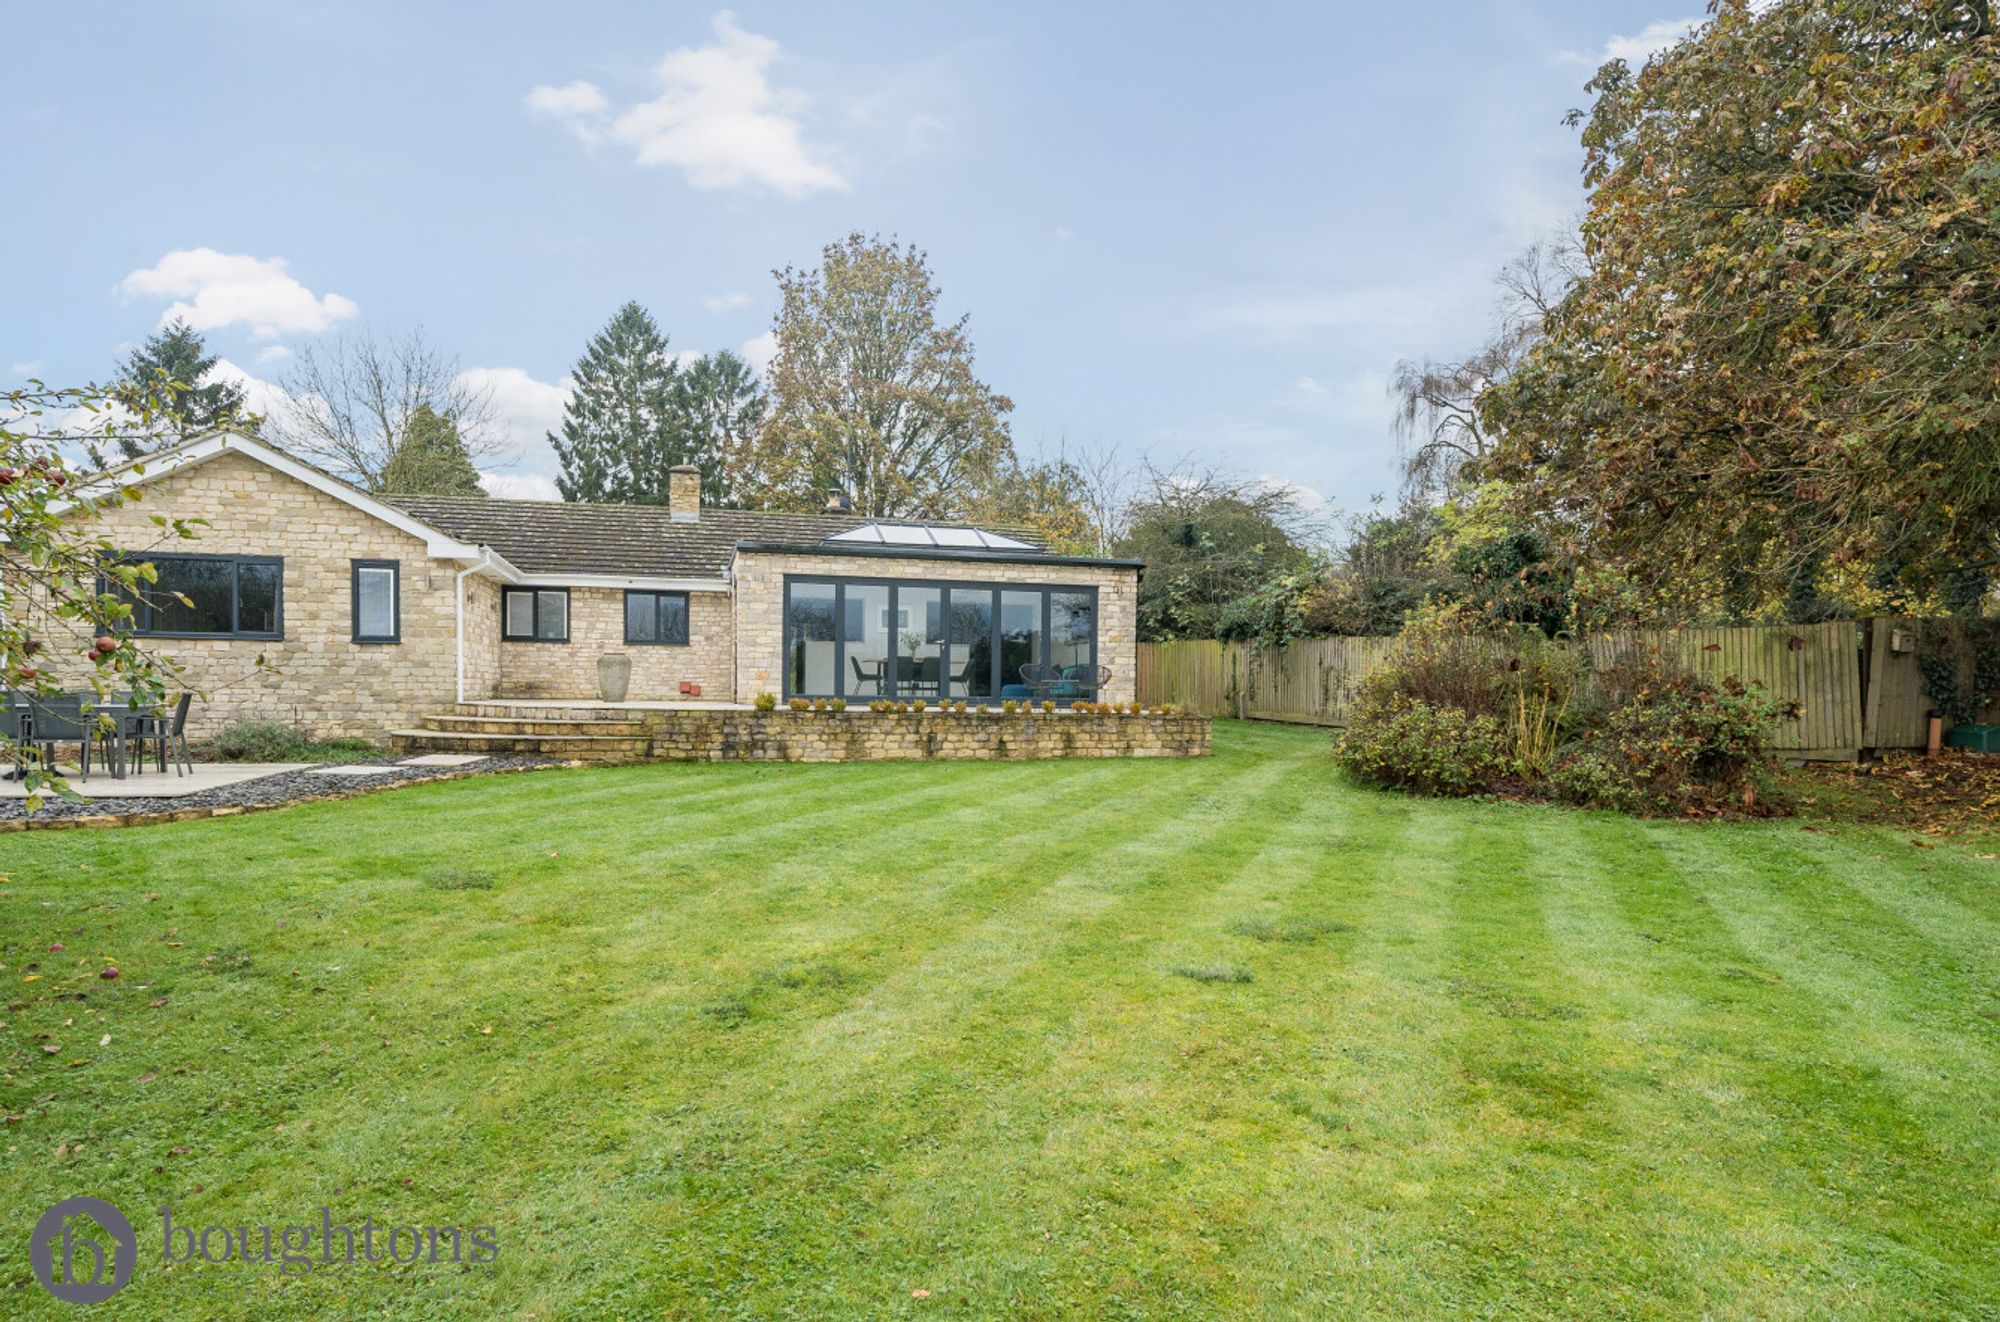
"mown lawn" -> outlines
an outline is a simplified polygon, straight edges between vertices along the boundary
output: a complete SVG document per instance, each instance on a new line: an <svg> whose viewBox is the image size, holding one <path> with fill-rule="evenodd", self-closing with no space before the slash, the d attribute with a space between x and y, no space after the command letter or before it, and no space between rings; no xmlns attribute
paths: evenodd
<svg viewBox="0 0 2000 1322"><path fill-rule="evenodd" d="M505 1317L1986 1316L2000 1291L2000 863L1882 830L1813 834L1793 823L1687 826L1516 805L1418 802L1343 786L1315 732L1218 725L1215 758L1198 762L640 768L494 777L181 827L0 836L5 1152L0 1203L0 1313L76 1317L31 1281L27 1230L58 1197L91 1192L122 1206L140 1232L139 1274L105 1315ZM193 1224L382 1223L493 1225L501 1253L493 1267L160 1267L158 1206Z"/></svg>

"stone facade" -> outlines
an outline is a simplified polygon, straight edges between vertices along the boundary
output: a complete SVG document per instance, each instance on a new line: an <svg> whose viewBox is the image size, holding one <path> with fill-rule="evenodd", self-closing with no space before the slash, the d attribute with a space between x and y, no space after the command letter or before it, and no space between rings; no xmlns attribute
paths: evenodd
<svg viewBox="0 0 2000 1322"><path fill-rule="evenodd" d="M1072 713L917 713L753 711L726 709L713 711L683 710L646 713L652 760L705 761L1037 760L1054 758L1191 757L1209 754L1211 721L1196 715L1104 715Z"/></svg>
<svg viewBox="0 0 2000 1322"><path fill-rule="evenodd" d="M380 739L462 699L597 700L597 659L611 651L633 661L627 702L679 702L682 682L701 685L701 699L727 704L782 690L783 586L786 574L1095 588L1098 595L1098 659L1113 672L1102 697L1122 703L1135 698L1137 570L1117 566L963 561L855 554L738 552L731 567L731 592L689 592L689 645L626 645L623 588L570 586L570 638L564 643L504 641L501 588L490 565L471 571L473 548L441 537L431 544L467 559L433 558L424 539L262 459L248 441L181 468L162 471L139 487L142 499L96 513L97 524L127 553L252 555L282 558L281 638L148 638L143 645L178 668L178 683L202 695L191 712L190 736L201 741L231 722L257 718L296 725L319 737L342 735ZM974 721L893 735L916 743L867 756L1041 756L1097 754L1023 751L1063 745L1084 751L1101 746L1094 728L1066 714L1041 734L1007 736ZM846 726L824 727L824 717L802 716L802 724L733 725L749 713L702 713L724 723L715 738L815 759L847 755L823 743L830 727L871 746L892 737L891 725L846 712ZM400 642L353 642L352 561L393 561L398 565ZM41 627L57 682L74 679L91 639L67 637L59 620ZM155 515L201 521L192 541L164 536L151 519ZM1171 732L1124 751L1176 753L1183 738Z"/></svg>
<svg viewBox="0 0 2000 1322"><path fill-rule="evenodd" d="M148 648L182 666L181 682L203 695L190 712L190 736L203 739L234 720L267 719L300 725L317 735L381 737L386 729L453 700L456 685L455 606L459 565L427 557L424 542L241 453L227 453L142 486L143 500L98 513L97 521L127 552L282 556L282 639L145 639ZM399 565L401 643L352 643L351 560L395 560ZM194 541L165 536L150 520L155 512L175 518L207 520Z"/></svg>
<svg viewBox="0 0 2000 1322"><path fill-rule="evenodd" d="M1048 586L1096 587L1098 594L1098 661L1113 674L1101 697L1110 703L1136 700L1138 570L1128 567L1084 565L952 561L939 559L756 552L739 552L735 560L736 699L747 702L761 692L782 693L784 577L798 574Z"/></svg>
<svg viewBox="0 0 2000 1322"><path fill-rule="evenodd" d="M628 645L624 640L624 591L618 588L569 588L570 636L568 643L497 641L499 677L493 695L504 698L597 699L597 658L610 651L629 656L633 665L627 701L679 700L682 680L701 685L703 699L729 701L732 697L734 654L732 611L727 593L689 592L689 645ZM482 617L499 639L499 592L494 593L490 616Z"/></svg>

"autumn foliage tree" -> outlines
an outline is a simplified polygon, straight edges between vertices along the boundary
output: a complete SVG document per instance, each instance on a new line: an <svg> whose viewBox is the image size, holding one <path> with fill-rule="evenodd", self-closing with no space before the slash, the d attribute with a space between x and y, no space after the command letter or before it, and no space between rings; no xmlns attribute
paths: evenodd
<svg viewBox="0 0 2000 1322"><path fill-rule="evenodd" d="M860 515L893 518L945 518L987 485L1013 454L1006 418L1013 404L976 377L965 318L938 320L938 293L922 250L856 233L825 247L819 267L777 271L781 305L775 321L776 354L769 368L770 412L735 486L757 503L774 507L817 508L829 487L847 491Z"/></svg>
<svg viewBox="0 0 2000 1322"><path fill-rule="evenodd" d="M1482 474L1510 482L1521 505L1639 582L1711 581L1745 614L1783 601L1811 582L1871 582L1968 603L2000 567L2000 114L2000 52L1987 3L1962 0L1799 0L1767 6L1720 0L1703 30L1634 71L1614 60L1594 77L1595 104L1582 121L1589 203L1582 234L1587 269L1549 314L1541 340L1479 403L1485 434L1498 439Z"/></svg>

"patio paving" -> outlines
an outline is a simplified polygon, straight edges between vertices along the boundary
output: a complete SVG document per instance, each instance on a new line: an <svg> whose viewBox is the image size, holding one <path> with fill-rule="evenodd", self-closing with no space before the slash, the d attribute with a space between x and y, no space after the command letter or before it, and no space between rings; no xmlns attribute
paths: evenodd
<svg viewBox="0 0 2000 1322"><path fill-rule="evenodd" d="M75 766L62 767L71 789L86 799L171 799L219 789L298 770L298 764L222 763L195 763L190 774L178 775L171 769L164 773L150 767L116 780L108 771L94 770L90 780L84 780ZM20 781L0 781L0 799L25 799L28 791Z"/></svg>

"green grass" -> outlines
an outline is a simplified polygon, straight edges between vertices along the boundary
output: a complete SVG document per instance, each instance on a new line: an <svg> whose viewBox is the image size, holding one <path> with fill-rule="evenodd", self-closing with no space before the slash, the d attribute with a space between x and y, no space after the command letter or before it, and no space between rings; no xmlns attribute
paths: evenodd
<svg viewBox="0 0 2000 1322"><path fill-rule="evenodd" d="M58 1197L94 1192L127 1209L141 1233L140 1275L111 1307L121 1317L857 1317L1982 1316L2000 1296L2000 862L1874 830L1815 835L1787 822L1691 826L1511 804L1416 802L1342 785L1317 733L1220 724L1208 761L834 766L665 766L478 778L274 813L163 827L0 836L4 1022L0 1312L75 1317L30 1281L27 1228ZM501 1260L489 1268L159 1268L157 1207L182 1223L284 1223L316 1218L497 1226Z"/></svg>

